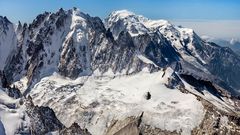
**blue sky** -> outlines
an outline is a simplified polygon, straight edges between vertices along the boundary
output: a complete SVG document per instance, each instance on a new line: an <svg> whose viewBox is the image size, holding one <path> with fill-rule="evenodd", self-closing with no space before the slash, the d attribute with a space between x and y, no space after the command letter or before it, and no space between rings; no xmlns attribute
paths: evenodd
<svg viewBox="0 0 240 135"><path fill-rule="evenodd" d="M40 13L47 11L55 12L60 8L69 9L73 7L77 7L82 11L88 13L92 16L98 16L104 18L111 12L115 10L126 9L145 16L152 19L165 19L170 20L178 24L183 20L188 22L186 26L191 26L195 29L194 24L198 22L207 21L231 20L238 21L240 20L240 0L0 0L0 15L7 16L9 20L15 23L19 20L22 22L30 22ZM192 22L193 24L189 25L188 24Z"/></svg>
<svg viewBox="0 0 240 135"><path fill-rule="evenodd" d="M8 16L11 20L15 22L19 20L26 22L31 22L36 15L45 11L55 11L61 7L68 9L74 7L74 6L79 8L83 11L88 13L94 16L99 16L103 18L109 14L112 10L126 9L153 19L159 18L170 19L186 19L223 20L240 20L240 0L0 0L0 15L4 16Z"/></svg>

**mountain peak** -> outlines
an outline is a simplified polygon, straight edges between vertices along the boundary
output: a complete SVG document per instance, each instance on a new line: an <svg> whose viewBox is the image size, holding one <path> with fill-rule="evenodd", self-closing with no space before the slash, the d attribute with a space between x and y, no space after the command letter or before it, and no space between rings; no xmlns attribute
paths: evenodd
<svg viewBox="0 0 240 135"><path fill-rule="evenodd" d="M73 7L73 9L71 9L72 13L75 15L80 15L78 14L82 13L79 8Z"/></svg>
<svg viewBox="0 0 240 135"><path fill-rule="evenodd" d="M158 26L161 25L171 25L171 23L169 21L161 19L157 20L152 20L145 17L141 15L138 15L130 11L123 9L125 10L120 10L112 12L109 16L108 18L116 19L114 20L116 21L118 19L126 19L126 21L141 23L143 23L145 25L152 27L158 25Z"/></svg>
<svg viewBox="0 0 240 135"><path fill-rule="evenodd" d="M0 22L1 24L5 23L3 24L7 24L11 23L6 16L2 17L4 16L0 16Z"/></svg>
<svg viewBox="0 0 240 135"><path fill-rule="evenodd" d="M145 17L141 15L138 15L130 11L126 10L118 10L120 11L115 11L110 14L106 20L106 27L111 29L113 33L114 38L117 38L121 31L127 31L129 32L131 36L136 36L148 33L150 32L151 33L157 29L164 26L164 28L172 29L170 28L174 26L168 21L166 20L152 20ZM113 30L114 29L116 30Z"/></svg>
<svg viewBox="0 0 240 135"><path fill-rule="evenodd" d="M130 11L123 9L125 10L118 10L111 13L110 16L117 16L122 19L127 17L130 16L136 15L132 12Z"/></svg>

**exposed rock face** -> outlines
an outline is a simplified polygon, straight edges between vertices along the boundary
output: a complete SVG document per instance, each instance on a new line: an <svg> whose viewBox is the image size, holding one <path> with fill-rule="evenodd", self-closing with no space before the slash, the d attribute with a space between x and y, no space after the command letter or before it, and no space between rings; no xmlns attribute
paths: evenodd
<svg viewBox="0 0 240 135"><path fill-rule="evenodd" d="M240 59L239 55L235 54L230 48L227 48L221 47L213 43L209 44L211 45L203 45L203 47L205 47L202 51L203 53L203 50L207 50L206 53L207 53L206 55L210 57L206 58L206 61L208 61L207 65L206 65L211 73L216 76L218 76L228 84L234 88L235 88L239 89L240 87L239 81L236 81L240 78L238 78L240 75L240 71L238 70L240 67Z"/></svg>
<svg viewBox="0 0 240 135"><path fill-rule="evenodd" d="M190 75L182 74L180 74L181 78L182 78L191 85L199 92L203 94L202 91L207 89L211 94L216 96L217 97L221 99L221 97L230 95L227 93L223 93L226 91L220 91L222 90L217 88L209 81L203 80L199 80Z"/></svg>
<svg viewBox="0 0 240 135"><path fill-rule="evenodd" d="M12 87L8 87L5 92L9 95L7 96L9 96L16 99L21 98L22 95L19 89L14 86Z"/></svg>
<svg viewBox="0 0 240 135"><path fill-rule="evenodd" d="M177 131L170 132L172 131L162 130L157 128L153 128L150 126L143 123L142 122L141 117L145 114L143 113L138 117L129 117L122 120L117 120L113 121L111 125L108 129L106 133L106 135L177 135L181 134L176 132Z"/></svg>
<svg viewBox="0 0 240 135"><path fill-rule="evenodd" d="M0 133L3 135L7 135L5 133L5 129L3 123L2 125L2 121L0 121Z"/></svg>
<svg viewBox="0 0 240 135"><path fill-rule="evenodd" d="M10 84L8 82L4 72L0 71L0 87L1 85L4 89L5 88L9 87Z"/></svg>
<svg viewBox="0 0 240 135"><path fill-rule="evenodd" d="M22 95L19 89L14 86L15 85L11 86L10 85L10 84L7 79L5 75L5 73L0 71L0 87L6 88L5 91L7 94L7 95L16 99L20 98Z"/></svg>
<svg viewBox="0 0 240 135"><path fill-rule="evenodd" d="M137 126L138 126L137 120L139 119L132 117L129 118L127 118L121 121L114 121L110 127L109 127L107 132L106 135L115 135L113 134L120 135L126 134L135 135L139 135L139 130Z"/></svg>
<svg viewBox="0 0 240 135"><path fill-rule="evenodd" d="M31 134L40 135L45 134L52 131L61 130L64 126L57 118L54 113L53 110L48 107L44 107L40 106L41 107L35 106L34 106L33 102L32 104L32 100L30 96L26 99L25 103L26 107L26 111L28 115L30 118L31 127L30 128Z"/></svg>
<svg viewBox="0 0 240 135"><path fill-rule="evenodd" d="M175 131L171 131L163 130L158 128L154 128L148 125L141 125L140 128L140 134L143 135L178 135L182 134Z"/></svg>
<svg viewBox="0 0 240 135"><path fill-rule="evenodd" d="M5 17L0 16L0 64L0 70L3 70L5 65L10 58L11 60L12 54L16 48L17 41L16 36L14 29L14 25Z"/></svg>
<svg viewBox="0 0 240 135"><path fill-rule="evenodd" d="M91 135L88 131L87 129L81 129L81 128L77 123L73 123L70 127L62 129L59 134L62 135Z"/></svg>
<svg viewBox="0 0 240 135"><path fill-rule="evenodd" d="M206 110L206 113L204 119L203 119L201 124L192 131L192 134L195 135L209 134L218 135L236 135L240 134L240 124L239 122L240 118L235 114L231 112L227 113L220 110L208 102L204 100L201 99L202 102Z"/></svg>

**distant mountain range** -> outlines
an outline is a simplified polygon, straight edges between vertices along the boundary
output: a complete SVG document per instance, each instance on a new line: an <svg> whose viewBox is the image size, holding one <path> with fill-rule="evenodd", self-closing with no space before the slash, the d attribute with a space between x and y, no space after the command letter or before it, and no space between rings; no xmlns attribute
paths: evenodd
<svg viewBox="0 0 240 135"><path fill-rule="evenodd" d="M209 42L213 42L219 45L224 47L228 47L230 48L238 54L240 55L240 40L236 39L232 39L230 40L215 38L207 36L202 36L203 39Z"/></svg>

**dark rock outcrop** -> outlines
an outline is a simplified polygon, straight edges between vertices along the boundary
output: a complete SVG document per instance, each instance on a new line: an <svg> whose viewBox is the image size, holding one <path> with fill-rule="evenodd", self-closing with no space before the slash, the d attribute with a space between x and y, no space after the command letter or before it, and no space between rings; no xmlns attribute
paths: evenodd
<svg viewBox="0 0 240 135"><path fill-rule="evenodd" d="M239 122L240 118L238 114L236 114L233 112L226 112L218 109L218 108L207 101L202 99L200 99L203 105L206 110L206 112L201 124L197 127L192 130L192 134L195 135L209 134L218 135L236 135L240 134L240 129Z"/></svg>
<svg viewBox="0 0 240 135"><path fill-rule="evenodd" d="M59 133L61 135L91 135L88 131L87 129L82 129L77 123L73 123L70 127L62 129Z"/></svg>
<svg viewBox="0 0 240 135"><path fill-rule="evenodd" d="M36 106L34 105L30 96L28 96L28 97L25 101L26 108L26 112L30 119L30 128L31 134L38 135L46 134L47 133L53 131L60 130L64 128L64 126L57 118L53 110L48 107Z"/></svg>
<svg viewBox="0 0 240 135"><path fill-rule="evenodd" d="M6 88L5 92L6 92L8 96L13 98L17 99L22 97L22 94L19 89L14 86L12 87L10 87Z"/></svg>
<svg viewBox="0 0 240 135"><path fill-rule="evenodd" d="M8 82L6 77L4 71L0 71L0 85L4 88L5 88L9 87L10 83Z"/></svg>
<svg viewBox="0 0 240 135"><path fill-rule="evenodd" d="M51 132L57 132L61 135L91 135L88 131L87 129L82 129L77 123L73 123L70 127L66 127L59 121L54 112L51 108L47 107L39 106L35 106L32 101L32 99L29 95L25 100L26 112L28 116L30 119L30 123L29 127L31 134L36 135L40 135L45 134Z"/></svg>
<svg viewBox="0 0 240 135"><path fill-rule="evenodd" d="M140 116L134 117L136 116L128 117L122 120L118 120L112 121L112 123L108 128L106 135L180 135L180 133L178 133L175 131L171 131L163 130L158 128L154 128L149 125L147 125L142 122L142 118L144 114L143 112Z"/></svg>

